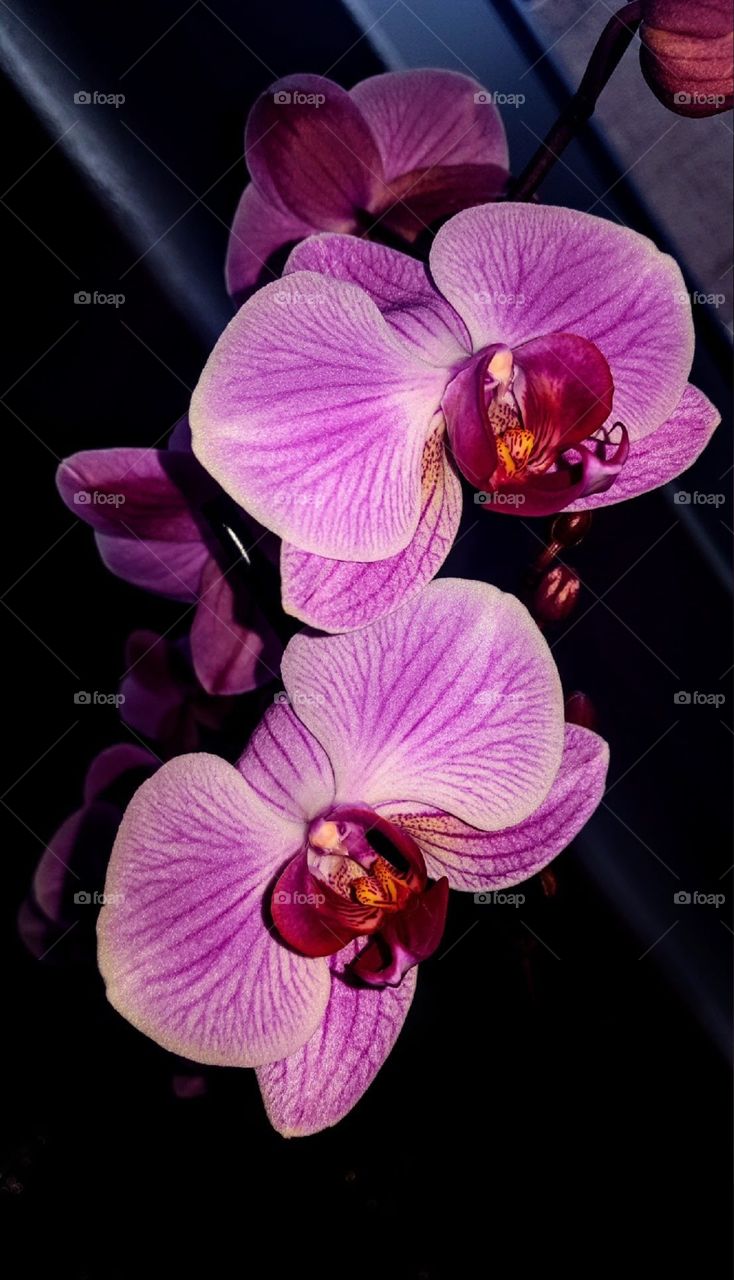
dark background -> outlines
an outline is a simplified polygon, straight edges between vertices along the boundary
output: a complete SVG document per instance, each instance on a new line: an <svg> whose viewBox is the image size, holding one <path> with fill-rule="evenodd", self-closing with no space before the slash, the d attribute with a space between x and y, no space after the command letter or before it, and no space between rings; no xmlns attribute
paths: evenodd
<svg viewBox="0 0 734 1280"><path fill-rule="evenodd" d="M728 421L687 479L671 487L727 494L724 506L683 510L663 491L597 514L589 540L570 557L587 587L575 618L549 635L566 686L590 693L612 750L609 797L574 847L554 865L559 887L551 897L533 882L524 909L477 907L469 895L453 895L443 949L421 969L416 1000L394 1052L358 1108L332 1132L287 1143L267 1126L253 1073L208 1069L206 1096L180 1100L170 1089L175 1062L111 1011L93 966L63 961L63 947L38 962L17 941L16 915L45 842L79 801L86 764L101 747L126 737L114 710L73 705L75 689L116 690L126 636L135 626L170 627L178 609L128 587L103 571L89 530L60 505L53 482L57 460L81 448L155 442L184 411L209 347L230 312L220 277L228 224L243 183L242 131L247 108L276 74L327 70L345 86L383 68L339 4L139 4L18 4L2 10L6 64L2 218L5 269L3 558L5 693L3 985L7 1000L1 1202L16 1224L26 1272L90 1278L235 1267L239 1273L287 1275L298 1266L325 1276L452 1277L556 1270L586 1276L602 1263L674 1274L728 1275L729 1135L730 773L729 605L722 559L731 523ZM467 506L463 535L444 571L489 579L517 591L546 523L514 521ZM712 317L699 312L698 384L722 405L725 344ZM675 905L679 889L727 893L724 909ZM125 93L123 107L74 107L79 89ZM674 704L679 689L727 693L724 708ZM124 292L121 308L74 306L75 291ZM623 183L616 194L631 226L651 230ZM546 91L559 93L551 65L542 67Z"/></svg>

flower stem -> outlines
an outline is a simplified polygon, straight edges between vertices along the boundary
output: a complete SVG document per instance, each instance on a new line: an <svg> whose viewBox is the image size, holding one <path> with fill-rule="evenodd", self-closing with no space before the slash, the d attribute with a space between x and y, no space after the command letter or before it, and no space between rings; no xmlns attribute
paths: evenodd
<svg viewBox="0 0 734 1280"><path fill-rule="evenodd" d="M596 44L577 92L566 106L541 145L511 188L509 198L515 201L530 201L566 146L574 139L593 114L599 97L633 39L641 20L641 0L636 0L622 8L610 19Z"/></svg>

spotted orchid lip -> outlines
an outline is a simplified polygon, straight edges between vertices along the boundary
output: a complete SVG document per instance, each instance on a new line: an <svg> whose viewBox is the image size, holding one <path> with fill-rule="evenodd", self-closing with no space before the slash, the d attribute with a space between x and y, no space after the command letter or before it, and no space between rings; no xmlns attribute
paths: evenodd
<svg viewBox="0 0 734 1280"><path fill-rule="evenodd" d="M611 415L614 390L611 373L603 355L593 343L574 334L558 333L531 340L513 349L503 344L492 344L467 363L447 389L443 403L452 450L459 469L476 487L517 501L507 501L503 509L528 515L550 514L578 498L603 491L613 483L628 455L627 431L621 424L622 442L609 449L609 435L598 437Z"/></svg>
<svg viewBox="0 0 734 1280"><path fill-rule="evenodd" d="M350 967L352 974L370 986L397 985L408 970L435 950L443 933L447 905L448 881L429 885L423 856L417 843L407 833L366 806L339 806L310 822L305 847L292 859L277 881L271 899L272 920L283 940L299 953L313 957L332 955L359 937L372 938Z"/></svg>

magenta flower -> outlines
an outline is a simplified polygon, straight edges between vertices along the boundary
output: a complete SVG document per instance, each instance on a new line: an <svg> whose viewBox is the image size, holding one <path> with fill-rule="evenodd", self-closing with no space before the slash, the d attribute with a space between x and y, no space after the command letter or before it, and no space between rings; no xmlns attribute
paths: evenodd
<svg viewBox="0 0 734 1280"><path fill-rule="evenodd" d="M593 732L564 724L560 681L547 645L520 602L488 585L445 579L429 585L418 599L368 628L343 636L298 635L286 648L282 670L286 693L266 715L236 767L206 753L178 757L164 765L132 800L121 826L110 863L99 927L99 963L111 1002L133 1025L176 1054L204 1063L255 1068L272 1125L286 1135L311 1133L338 1122L362 1096L395 1042L415 990L416 964L436 950L443 930L448 887L473 890L511 886L533 874L566 846L597 806L604 786L608 748Z"/></svg>
<svg viewBox="0 0 734 1280"><path fill-rule="evenodd" d="M348 92L332 81L316 75L292 75L276 82L256 102L247 121L245 150L252 181L241 198L231 231L226 267L227 288L237 301L258 282L269 259L279 250L317 231L335 231L376 238L387 235L411 243L432 223L463 208L500 196L507 181L508 153L502 122L489 94L474 79L452 71L426 69L372 76Z"/></svg>
<svg viewBox="0 0 734 1280"><path fill-rule="evenodd" d="M420 590L444 562L459 524L461 497L455 463L494 510L533 516L618 502L664 484L687 468L703 448L720 418L711 403L687 382L693 351L691 310L679 268L646 238L617 224L567 209L507 203L468 209L445 224L434 240L428 267L387 247L339 235L312 236L292 253L283 279L266 286L244 305L221 336L196 388L191 407L194 450L201 463L235 500L284 540L281 557L283 601L287 612L325 630L346 631L381 616Z"/></svg>
<svg viewBox="0 0 734 1280"><path fill-rule="evenodd" d="M126 581L166 597L196 605L190 636L192 659L197 678L208 694L240 694L272 679L282 650L268 622L248 597L247 589L226 562L201 508L220 492L191 454L188 423L184 418L173 431L168 449L121 448L83 451L63 461L57 472L57 486L66 505L94 529L99 552L107 568Z"/></svg>

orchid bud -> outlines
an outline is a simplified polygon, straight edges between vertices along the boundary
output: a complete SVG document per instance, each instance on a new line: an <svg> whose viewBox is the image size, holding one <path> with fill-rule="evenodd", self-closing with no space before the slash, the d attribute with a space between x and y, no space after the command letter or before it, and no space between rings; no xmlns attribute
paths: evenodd
<svg viewBox="0 0 734 1280"><path fill-rule="evenodd" d="M581 511L577 512L560 514L553 522L551 528L551 540L561 548L568 548L578 545L589 533L592 523L592 513L588 511Z"/></svg>
<svg viewBox="0 0 734 1280"><path fill-rule="evenodd" d="M534 594L532 607L532 611L540 624L560 622L570 615L575 607L581 588L581 583L577 575L563 564L556 564L544 574Z"/></svg>
<svg viewBox="0 0 734 1280"><path fill-rule="evenodd" d="M733 99L732 60L732 8L729 0L642 0L641 51L641 68L646 81L658 99L669 109L682 116L702 117L715 115L731 108Z"/></svg>

